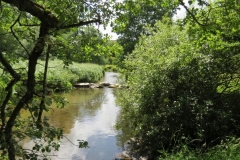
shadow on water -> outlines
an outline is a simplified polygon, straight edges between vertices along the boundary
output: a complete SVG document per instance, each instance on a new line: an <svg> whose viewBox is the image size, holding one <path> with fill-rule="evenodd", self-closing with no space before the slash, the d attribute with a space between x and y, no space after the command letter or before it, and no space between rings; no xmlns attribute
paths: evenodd
<svg viewBox="0 0 240 160"><path fill-rule="evenodd" d="M115 126L120 114L120 107L117 107L115 101L114 89L108 88L104 88L102 89L76 89L66 94L64 92L63 96L69 101L69 105L62 109L55 108L50 112L49 117L49 123L55 127L63 128L64 133L67 138L64 138L60 141L62 142L59 151L52 153L58 157L53 156L51 159L56 160L62 159L69 160L112 160L115 154L122 151L121 146L124 143L118 141L123 139L119 137L119 131L116 131ZM116 83L117 78L118 74L111 72L106 72L105 77L103 81L111 83ZM78 144L78 140L84 140L88 141L90 148L84 149L80 149L71 143ZM31 146L31 142L26 142L24 145L25 148Z"/></svg>

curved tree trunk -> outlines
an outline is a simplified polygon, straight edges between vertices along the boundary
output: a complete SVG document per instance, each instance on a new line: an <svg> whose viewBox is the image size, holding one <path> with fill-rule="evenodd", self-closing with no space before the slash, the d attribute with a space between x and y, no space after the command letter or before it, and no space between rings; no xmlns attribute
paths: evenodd
<svg viewBox="0 0 240 160"><path fill-rule="evenodd" d="M19 114L20 110L24 107L25 104L29 103L29 102L33 97L35 85L35 74L37 62L38 59L44 50L45 43L45 39L48 33L48 29L49 30L44 24L41 24L39 38L38 37L38 42L36 43L34 48L29 57L28 75L27 82L27 90L25 94L19 101L19 102L13 111L8 121L7 122L5 130L5 137L8 147L8 155L10 160L15 160L15 152L14 141L12 135L12 130L16 119Z"/></svg>

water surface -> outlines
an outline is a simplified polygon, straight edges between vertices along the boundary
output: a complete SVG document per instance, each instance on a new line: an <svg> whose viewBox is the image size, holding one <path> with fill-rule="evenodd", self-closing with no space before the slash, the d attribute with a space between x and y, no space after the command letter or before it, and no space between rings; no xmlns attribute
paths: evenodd
<svg viewBox="0 0 240 160"><path fill-rule="evenodd" d="M121 146L123 142L119 142L119 138L117 138L118 133L115 129L115 125L118 117L120 113L120 107L117 107L115 101L114 89L108 88L101 89L76 89L68 93L62 95L69 101L69 105L63 109L55 109L50 113L50 117L49 121L51 125L63 128L64 134L66 137L61 140L61 146L58 152L51 153L58 156L52 156L51 159L56 160L62 159L71 160L109 160L113 159L115 154L122 151ZM116 83L117 78L118 74L111 72L106 72L105 77L103 81L111 83ZM72 144L78 144L78 140L84 140L88 141L90 148L79 148ZM26 143L25 146L30 145L29 143Z"/></svg>

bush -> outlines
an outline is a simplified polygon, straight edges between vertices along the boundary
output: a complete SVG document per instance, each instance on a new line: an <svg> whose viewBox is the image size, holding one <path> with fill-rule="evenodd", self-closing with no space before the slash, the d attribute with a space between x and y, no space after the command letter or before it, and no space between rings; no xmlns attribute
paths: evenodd
<svg viewBox="0 0 240 160"><path fill-rule="evenodd" d="M175 25L157 23L154 29L149 31L152 35L147 37L143 36L141 42L136 46L134 51L125 62L128 78L128 84L129 88L123 92L118 96L118 101L122 108L125 120L121 121L131 127L132 133L138 140L141 144L140 151L145 151L152 155L158 155L160 150L174 150L179 144L186 143L186 139L192 141L192 143L188 143L188 147L196 148L200 148L204 145L211 146L218 144L222 138L231 134L238 136L240 135L240 113L239 106L240 102L238 70L240 64L238 52L233 53L225 48L230 45L222 40L218 35L211 35L211 40L197 43L187 34L187 30L183 30L179 27Z"/></svg>

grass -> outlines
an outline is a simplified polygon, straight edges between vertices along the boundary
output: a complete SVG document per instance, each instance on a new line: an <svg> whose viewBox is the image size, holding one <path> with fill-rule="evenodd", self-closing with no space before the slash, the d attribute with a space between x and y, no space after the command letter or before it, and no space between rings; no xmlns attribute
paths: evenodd
<svg viewBox="0 0 240 160"><path fill-rule="evenodd" d="M209 149L204 153L198 150L192 150L185 146L182 147L181 150L175 153L170 154L165 152L161 152L162 154L162 156L157 160L239 160L240 158L240 138L236 139L233 139L230 141L229 142L218 145L213 148Z"/></svg>

